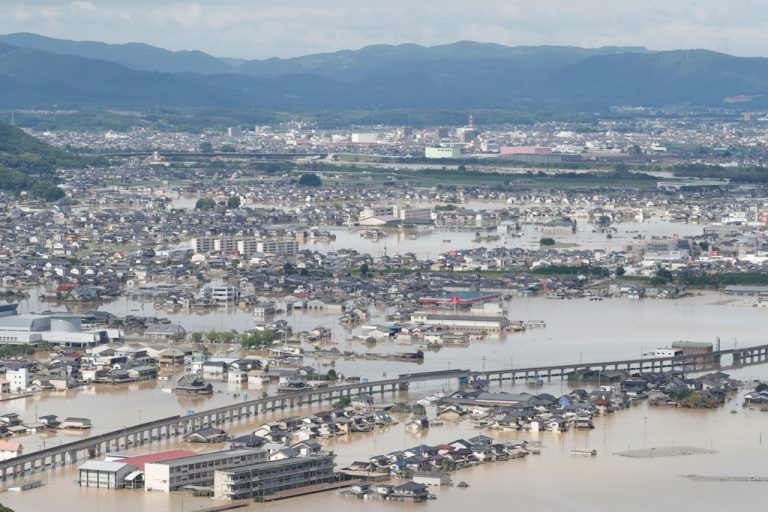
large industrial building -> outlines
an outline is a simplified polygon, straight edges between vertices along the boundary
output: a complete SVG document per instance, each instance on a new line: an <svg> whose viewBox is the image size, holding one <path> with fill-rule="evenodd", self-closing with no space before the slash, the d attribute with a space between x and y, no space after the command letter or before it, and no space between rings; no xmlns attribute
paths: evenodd
<svg viewBox="0 0 768 512"><path fill-rule="evenodd" d="M81 319L79 315L64 313L55 313L46 315L26 314L16 314L18 304L13 304L11 308L5 306L0 317L0 345L6 344L21 345L45 342L57 345L81 348L86 348L122 338L122 332L116 329L86 330L82 328Z"/></svg>
<svg viewBox="0 0 768 512"><path fill-rule="evenodd" d="M460 146L451 146L447 147L425 147L425 157L429 159L446 159L459 158L462 154L462 150Z"/></svg>
<svg viewBox="0 0 768 512"><path fill-rule="evenodd" d="M431 327L437 327L462 332L478 333L487 332L499 332L506 329L509 325L509 320L504 317L459 315L439 315L421 311L416 311L411 316L411 321Z"/></svg>

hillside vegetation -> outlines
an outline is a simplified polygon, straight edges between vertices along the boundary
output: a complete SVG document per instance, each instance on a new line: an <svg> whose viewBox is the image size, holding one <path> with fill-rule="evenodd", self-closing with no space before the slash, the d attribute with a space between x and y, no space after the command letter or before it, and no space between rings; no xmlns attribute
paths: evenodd
<svg viewBox="0 0 768 512"><path fill-rule="evenodd" d="M16 193L27 191L36 197L51 201L59 200L64 195L62 190L56 186L55 170L59 168L74 167L84 164L82 159L45 143L8 124L0 122L0 189Z"/></svg>

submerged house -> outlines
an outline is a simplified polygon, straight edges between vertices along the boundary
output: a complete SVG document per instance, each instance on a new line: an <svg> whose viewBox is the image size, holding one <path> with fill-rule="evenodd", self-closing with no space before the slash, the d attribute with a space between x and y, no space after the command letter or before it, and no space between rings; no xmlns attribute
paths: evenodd
<svg viewBox="0 0 768 512"><path fill-rule="evenodd" d="M183 375L177 382L174 392L181 394L204 395L213 393L213 386L209 383L205 382L202 378L190 375Z"/></svg>
<svg viewBox="0 0 768 512"><path fill-rule="evenodd" d="M220 429L212 428L204 428L186 435L183 439L185 442L196 443L214 443L226 441L229 437L226 432Z"/></svg>

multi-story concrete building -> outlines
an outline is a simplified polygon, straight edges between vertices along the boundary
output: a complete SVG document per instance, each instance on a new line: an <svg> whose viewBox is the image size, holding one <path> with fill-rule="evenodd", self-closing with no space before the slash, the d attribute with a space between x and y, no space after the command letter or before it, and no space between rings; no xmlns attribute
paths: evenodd
<svg viewBox="0 0 768 512"><path fill-rule="evenodd" d="M394 207L385 205L371 205L364 208L360 213L358 219L363 220L374 217L394 216Z"/></svg>
<svg viewBox="0 0 768 512"><path fill-rule="evenodd" d="M215 471L244 466L267 461L269 452L260 449L244 448L239 448L208 453L166 461L145 464L145 485L146 489L166 492L175 491L189 485L204 486L213 486Z"/></svg>
<svg viewBox="0 0 768 512"><path fill-rule="evenodd" d="M257 244L257 251L263 253L288 258L295 257L298 252L298 243L295 239L281 238L274 238L261 241Z"/></svg>
<svg viewBox="0 0 768 512"><path fill-rule="evenodd" d="M231 253L235 252L244 257L250 257L257 253L263 253L272 254L277 256L292 257L298 253L298 241L292 238L279 236L275 237L242 236L238 237L213 237L195 238L191 239L192 250L196 253L207 253L212 252Z"/></svg>
<svg viewBox="0 0 768 512"><path fill-rule="evenodd" d="M215 244L217 239L214 237L201 237L197 238L192 238L190 242L193 250L196 253L206 253L215 251Z"/></svg>
<svg viewBox="0 0 768 512"><path fill-rule="evenodd" d="M236 302L240 296L240 292L238 288L233 286L206 286L203 290L203 295L205 299L215 302L222 303L229 303Z"/></svg>
<svg viewBox="0 0 768 512"><path fill-rule="evenodd" d="M416 224L431 224L433 221L431 208L403 206L399 206L394 209L394 216L398 218L405 223Z"/></svg>
<svg viewBox="0 0 768 512"><path fill-rule="evenodd" d="M244 238L237 241L237 250L240 255L244 257L250 257L259 252L258 244L262 241L255 237L247 237L249 238Z"/></svg>
<svg viewBox="0 0 768 512"><path fill-rule="evenodd" d="M236 500L262 497L282 491L331 482L337 478L334 472L334 461L335 455L331 453L321 453L302 457L296 457L216 471L214 477L214 497L218 499Z"/></svg>
<svg viewBox="0 0 768 512"><path fill-rule="evenodd" d="M32 383L32 376L29 368L19 367L20 368L8 369L6 372L6 379L9 383L10 390L13 392L25 391Z"/></svg>

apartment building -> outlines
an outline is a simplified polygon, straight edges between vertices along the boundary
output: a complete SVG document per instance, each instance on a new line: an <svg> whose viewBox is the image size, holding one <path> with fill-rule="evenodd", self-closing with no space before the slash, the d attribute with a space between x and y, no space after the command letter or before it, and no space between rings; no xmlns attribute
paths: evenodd
<svg viewBox="0 0 768 512"><path fill-rule="evenodd" d="M300 457L294 457L216 471L214 477L214 497L218 499L235 500L257 498L287 490L331 482L335 481L334 464L335 455L331 453L321 453Z"/></svg>

